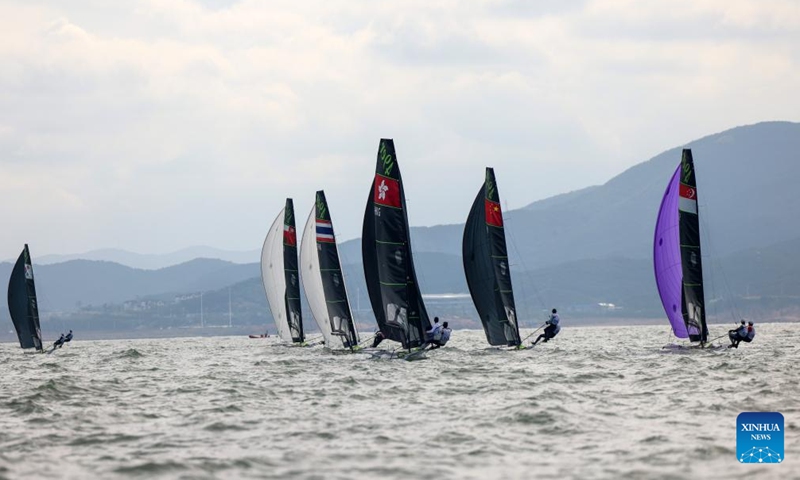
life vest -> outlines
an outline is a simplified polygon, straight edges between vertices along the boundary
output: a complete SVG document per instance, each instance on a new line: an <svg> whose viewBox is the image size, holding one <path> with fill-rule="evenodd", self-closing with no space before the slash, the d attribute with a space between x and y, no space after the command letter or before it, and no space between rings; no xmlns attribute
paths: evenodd
<svg viewBox="0 0 800 480"><path fill-rule="evenodd" d="M442 336L442 328L440 324L436 324L432 327L432 331L429 334L434 341L438 341L441 340Z"/></svg>
<svg viewBox="0 0 800 480"><path fill-rule="evenodd" d="M438 339L441 345L445 345L449 340L450 339L451 329L449 328L442 328L440 332L440 339Z"/></svg>
<svg viewBox="0 0 800 480"><path fill-rule="evenodd" d="M746 338L750 341L752 341L754 339L755 333L755 329L752 327L748 327L746 335Z"/></svg>
<svg viewBox="0 0 800 480"><path fill-rule="evenodd" d="M747 327L743 325L744 326L740 326L735 332L737 336L741 338L745 338L746 336L747 331Z"/></svg>

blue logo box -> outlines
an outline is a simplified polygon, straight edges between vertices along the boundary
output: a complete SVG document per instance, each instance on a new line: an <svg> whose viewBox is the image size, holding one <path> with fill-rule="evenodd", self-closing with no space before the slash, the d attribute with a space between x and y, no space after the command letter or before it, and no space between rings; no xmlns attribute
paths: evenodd
<svg viewBox="0 0 800 480"><path fill-rule="evenodd" d="M782 414L777 412L741 412L737 418L737 461L741 463L782 463L784 459L784 418Z"/></svg>

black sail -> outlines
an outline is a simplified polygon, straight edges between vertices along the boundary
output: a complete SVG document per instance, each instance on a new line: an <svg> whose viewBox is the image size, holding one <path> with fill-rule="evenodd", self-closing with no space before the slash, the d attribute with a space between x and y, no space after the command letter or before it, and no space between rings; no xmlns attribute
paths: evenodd
<svg viewBox="0 0 800 480"><path fill-rule="evenodd" d="M682 155L679 192L679 222L681 261L683 277L682 284L682 313L685 320L690 341L695 342L706 342L708 335L704 299L701 246L700 240L699 217L696 180L692 153L690 149L684 149Z"/></svg>
<svg viewBox="0 0 800 480"><path fill-rule="evenodd" d="M34 348L38 351L42 351L42 339L38 311L38 306L35 288L33 272L28 245L26 244L12 271L8 287L8 303L10 315L19 339L20 344L23 349Z"/></svg>
<svg viewBox="0 0 800 480"><path fill-rule="evenodd" d="M520 337L507 254L507 249L498 189L492 168L487 168L484 182L477 195L466 222L462 245L462 255L465 274L470 293L482 323L488 342L492 345L519 346Z"/></svg>
<svg viewBox="0 0 800 480"><path fill-rule="evenodd" d="M365 212L362 235L362 254L366 283L373 310L380 329L386 338L399 342L406 348L418 347L424 342L426 330L430 329L430 321L419 290L412 257L404 191L393 140L381 138L377 158L376 173L371 188Z"/></svg>
<svg viewBox="0 0 800 480"><path fill-rule="evenodd" d="M298 273L298 260L297 239L292 198L287 197L284 216L284 228L283 245L285 282L286 286L285 298L287 319L292 336L293 342L301 342L305 340L303 328L300 294L300 285Z"/></svg>
<svg viewBox="0 0 800 480"><path fill-rule="evenodd" d="M315 214L316 242L319 262L320 274L327 306L328 317L331 321L331 331L347 341L346 347L352 347L358 344L358 338L351 311L346 290L330 214L324 192L321 190L316 193Z"/></svg>

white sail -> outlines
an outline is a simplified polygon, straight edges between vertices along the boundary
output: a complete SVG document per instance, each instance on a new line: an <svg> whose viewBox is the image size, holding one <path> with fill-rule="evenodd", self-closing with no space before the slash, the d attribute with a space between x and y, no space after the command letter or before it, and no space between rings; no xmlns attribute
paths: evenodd
<svg viewBox="0 0 800 480"><path fill-rule="evenodd" d="M262 280L270 309L279 335L284 341L292 342L293 338L287 318L286 295L286 284L284 266L283 239L283 229L285 209L282 209L270 228L265 240L262 250L261 261Z"/></svg>
<svg viewBox="0 0 800 480"><path fill-rule="evenodd" d="M312 207L303 231L300 250L300 264L301 278L306 297L314 318L324 338L326 346L331 347L341 344L340 340L334 343L331 331L331 325L320 270L318 248L316 238L316 226L315 207Z"/></svg>

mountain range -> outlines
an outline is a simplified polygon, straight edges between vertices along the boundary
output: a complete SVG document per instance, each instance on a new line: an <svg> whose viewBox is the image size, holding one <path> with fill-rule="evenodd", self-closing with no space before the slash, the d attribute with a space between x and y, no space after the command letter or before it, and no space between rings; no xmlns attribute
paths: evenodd
<svg viewBox="0 0 800 480"><path fill-rule="evenodd" d="M557 305L577 316L610 315L658 318L662 314L652 275L651 254L655 218L666 184L679 163L682 147L692 148L696 166L706 281L708 304L720 312L793 312L800 309L800 232L800 196L793 190L800 181L800 123L769 122L732 129L673 148L625 171L604 184L549 198L504 213L517 306L529 315ZM43 312L111 312L114 305L137 299L144 300L138 314L154 305L163 310L165 305L197 301L190 294L209 291L209 307L225 312L230 306L229 294L236 298L237 306L262 322L266 305L260 285L259 251L233 252L199 246L170 254L144 255L117 250L93 251L84 255L33 257L40 302ZM425 294L462 293L467 291L460 259L463 224L411 228L412 242L421 287ZM368 310L361 263L360 239L339 245L352 303ZM452 315L470 319L476 316L468 300L430 302ZM12 264L0 262L0 278L8 278ZM502 199L502 172L497 172Z"/></svg>
<svg viewBox="0 0 800 480"><path fill-rule="evenodd" d="M76 260L50 265L37 265L34 257L34 269L40 308L46 311L70 311L89 305L101 305L109 303L117 303L141 297L166 293L191 293L218 289L260 275L258 264L236 264L216 259L196 259L180 264L156 270L136 269L108 261ZM0 262L0 278L9 278L13 264ZM1 308L7 314L4 296Z"/></svg>
<svg viewBox="0 0 800 480"><path fill-rule="evenodd" d="M108 328L157 328L164 325L175 327L201 324L204 316L206 325L272 325L256 264L238 265L217 260L202 259L156 271L144 271L105 262L74 261L54 266L41 266L37 272L40 305L45 319L52 318L84 330ZM654 283L651 260L619 258L584 259L529 271L512 269L520 321L528 325L556 305L571 322L581 323L609 317L634 319L659 318L663 315ZM800 249L800 238L763 248L745 250L706 262L706 298L712 320L735 318L743 315L757 320L796 318L800 308L800 257L792 253ZM452 255L423 252L417 257L419 278L430 314L452 319L458 328L479 328L469 295L442 295L466 290L461 269L461 258ZM374 327L360 263L343 265L355 319L367 330ZM96 282L82 287L72 286L78 262L84 262L83 271L121 286L119 291ZM306 308L305 323L309 332L316 329ZM0 315L8 316L4 307Z"/></svg>
<svg viewBox="0 0 800 480"><path fill-rule="evenodd" d="M541 268L575 260L620 257L635 259L650 258L655 219L667 183L680 162L682 148L692 148L695 163L705 252L723 255L746 249L762 247L800 237L800 197L795 190L800 178L800 124L787 122L767 122L754 125L735 128L675 147L621 173L604 184L545 199L504 213L511 262L523 265L525 269ZM460 256L463 224L411 228L414 251L437 252ZM342 243L341 249L351 258L360 258L360 240ZM502 171L496 171L499 191L502 199ZM470 205L464 205L465 216Z"/></svg>
<svg viewBox="0 0 800 480"><path fill-rule="evenodd" d="M113 262L121 265L139 269L160 269L201 258L217 259L235 263L250 263L258 261L260 254L260 250L240 251L224 250L206 246L192 246L173 252L161 254L142 254L119 249L99 249L77 254L50 254L36 257L36 264L41 265L48 265L66 262L72 260L89 260Z"/></svg>

